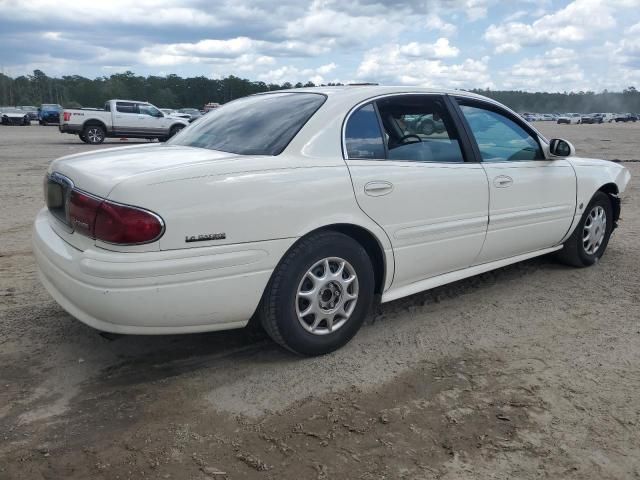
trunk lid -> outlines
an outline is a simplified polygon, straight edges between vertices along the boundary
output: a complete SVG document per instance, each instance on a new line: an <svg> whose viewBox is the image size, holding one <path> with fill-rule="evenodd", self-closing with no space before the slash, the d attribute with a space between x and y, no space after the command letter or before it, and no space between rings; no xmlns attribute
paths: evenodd
<svg viewBox="0 0 640 480"><path fill-rule="evenodd" d="M107 198L112 189L119 183L134 176L150 172L155 172L215 161L234 160L239 155L229 153L190 147L158 144L122 147L72 155L60 158L51 163L49 170L49 174L56 172L63 175L71 180L75 187L100 197Z"/></svg>

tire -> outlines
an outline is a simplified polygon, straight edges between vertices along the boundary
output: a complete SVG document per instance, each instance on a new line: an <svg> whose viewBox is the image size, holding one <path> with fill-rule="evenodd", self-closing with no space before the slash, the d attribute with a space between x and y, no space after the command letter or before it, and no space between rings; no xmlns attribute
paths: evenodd
<svg viewBox="0 0 640 480"><path fill-rule="evenodd" d="M84 142L85 143L89 143L85 135L83 134L79 134L79 136L80 140Z"/></svg>
<svg viewBox="0 0 640 480"><path fill-rule="evenodd" d="M593 197L586 209L579 223L572 234L563 245L563 249L559 251L558 256L559 260L569 265L581 268L590 266L598 262L605 252L613 229L613 210L611 201L606 193L598 191ZM600 213L604 213L604 227L601 220L596 220ZM591 239L586 241L587 234L592 235Z"/></svg>
<svg viewBox="0 0 640 480"><path fill-rule="evenodd" d="M89 125L84 127L82 134L86 139L86 143L91 144L100 144L104 142L106 134L105 130L102 126L98 125Z"/></svg>
<svg viewBox="0 0 640 480"><path fill-rule="evenodd" d="M365 249L352 238L340 233L327 231L313 234L299 241L285 256L275 270L264 293L258 313L263 327L275 342L295 353L310 356L327 354L343 346L351 340L363 323L372 305L374 290L374 274L371 260ZM325 259L328 263L331 277L327 278ZM342 264L341 274L334 276L339 269ZM317 294L303 295L315 290ZM303 314L311 309L313 313Z"/></svg>

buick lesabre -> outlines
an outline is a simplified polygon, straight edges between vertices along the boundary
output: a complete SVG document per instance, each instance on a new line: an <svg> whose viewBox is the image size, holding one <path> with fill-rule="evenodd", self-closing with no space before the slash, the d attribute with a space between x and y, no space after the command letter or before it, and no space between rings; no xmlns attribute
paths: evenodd
<svg viewBox="0 0 640 480"><path fill-rule="evenodd" d="M511 110L487 98L464 92L400 87L350 86L284 91L254 95L228 103L175 135L168 143L109 149L63 157L51 163L44 182L46 204L35 220L33 243L42 282L56 301L73 316L98 330L126 334L167 334L240 328L255 316L275 341L295 352L308 355L324 354L345 345L359 330L374 300L386 302L537 256L553 253L567 264L584 268L600 260L620 217L620 198L631 177L618 163L576 157L574 147L564 139L548 140Z"/></svg>

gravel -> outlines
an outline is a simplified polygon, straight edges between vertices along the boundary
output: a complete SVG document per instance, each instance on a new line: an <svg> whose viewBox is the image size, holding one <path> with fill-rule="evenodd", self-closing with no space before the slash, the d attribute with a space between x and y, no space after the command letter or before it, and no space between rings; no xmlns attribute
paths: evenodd
<svg viewBox="0 0 640 480"><path fill-rule="evenodd" d="M30 224L42 203L41 182L47 163L62 155L125 143L117 140L99 147L86 146L75 137L59 134L55 127L0 127L0 415L0 479L89 478L312 478L565 479L640 478L640 311L640 194L634 181L623 201L623 220L601 262L590 269L571 269L545 256L378 307L354 340L342 350L321 358L301 359L278 348L257 328L219 333L178 336L103 336L64 313L38 283L30 247ZM638 159L640 124L578 125L537 124L545 135L574 141L580 155L629 161ZM633 177L640 175L640 163L628 162Z"/></svg>

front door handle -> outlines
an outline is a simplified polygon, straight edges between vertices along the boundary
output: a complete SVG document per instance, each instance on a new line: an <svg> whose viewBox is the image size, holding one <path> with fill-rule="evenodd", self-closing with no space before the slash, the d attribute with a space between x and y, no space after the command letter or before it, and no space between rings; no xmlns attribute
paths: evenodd
<svg viewBox="0 0 640 480"><path fill-rule="evenodd" d="M381 196L389 194L393 191L393 184L389 182L385 181L373 181L367 183L364 188L365 194L372 196Z"/></svg>
<svg viewBox="0 0 640 480"><path fill-rule="evenodd" d="M505 188L510 187L513 183L513 179L510 177L505 175L501 175L496 177L495 177L493 181L495 187L500 188Z"/></svg>

